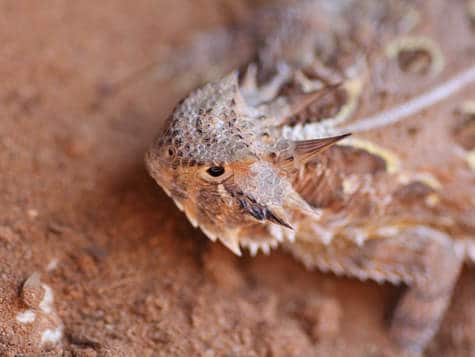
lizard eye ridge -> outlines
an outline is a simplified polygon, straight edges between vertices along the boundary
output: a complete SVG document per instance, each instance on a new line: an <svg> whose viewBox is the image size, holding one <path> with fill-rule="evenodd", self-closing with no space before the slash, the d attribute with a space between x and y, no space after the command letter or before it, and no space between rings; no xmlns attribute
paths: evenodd
<svg viewBox="0 0 475 357"><path fill-rule="evenodd" d="M211 176L214 177L218 177L224 174L225 170L224 167L220 166L211 166L211 167L207 169L207 173Z"/></svg>

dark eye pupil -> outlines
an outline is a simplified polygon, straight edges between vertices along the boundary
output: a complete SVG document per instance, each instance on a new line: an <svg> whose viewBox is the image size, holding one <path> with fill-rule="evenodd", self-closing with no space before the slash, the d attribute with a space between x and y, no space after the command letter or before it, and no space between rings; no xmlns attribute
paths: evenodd
<svg viewBox="0 0 475 357"><path fill-rule="evenodd" d="M212 176L213 177L218 177L224 174L225 170L223 167L219 166L212 166L207 170L208 174Z"/></svg>

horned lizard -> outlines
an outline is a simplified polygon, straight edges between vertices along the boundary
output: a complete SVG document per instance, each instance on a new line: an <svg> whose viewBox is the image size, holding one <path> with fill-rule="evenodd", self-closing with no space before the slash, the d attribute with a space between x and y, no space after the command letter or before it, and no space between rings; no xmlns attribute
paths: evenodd
<svg viewBox="0 0 475 357"><path fill-rule="evenodd" d="M389 332L403 351L422 352L437 331L448 304L463 261L475 260L475 235L474 102L459 93L475 83L475 63L473 35L468 8L441 1L435 6L399 1L303 0L290 6L258 12L253 29L256 52L240 75L235 71L194 91L178 104L146 155L146 163L150 174L183 211L194 226L199 227L213 241L219 240L238 256L245 247L253 254L281 246L308 267L348 276L409 286L396 307ZM453 68L453 58L465 55L464 68ZM458 106L446 108L442 102L450 96L457 98ZM445 26L438 19L442 13L445 18Z"/></svg>

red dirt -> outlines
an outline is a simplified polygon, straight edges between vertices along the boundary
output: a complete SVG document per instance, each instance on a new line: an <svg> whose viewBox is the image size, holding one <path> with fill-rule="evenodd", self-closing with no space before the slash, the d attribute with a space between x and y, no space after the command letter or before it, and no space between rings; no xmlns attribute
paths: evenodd
<svg viewBox="0 0 475 357"><path fill-rule="evenodd" d="M27 356L106 356L198 355L207 356L390 356L391 350L384 323L384 316L399 289L310 272L281 251L267 256L237 258L220 245L210 243L199 230L194 230L173 204L145 173L142 154L164 118L184 92L150 80L139 82L116 95L108 96L104 88L160 56L161 47L182 44L191 34L231 20L224 6L243 16L249 7L244 4L221 0L136 0L109 0L94 2L27 2L4 0L0 4L0 203L0 356ZM467 267L441 331L429 349L430 356L466 356L475 354L475 283L473 270ZM23 284L36 271L54 293L54 306L64 325L64 336L58 345L38 347L38 331L20 325L15 317L30 306L36 306L45 293L38 286L25 290Z"/></svg>

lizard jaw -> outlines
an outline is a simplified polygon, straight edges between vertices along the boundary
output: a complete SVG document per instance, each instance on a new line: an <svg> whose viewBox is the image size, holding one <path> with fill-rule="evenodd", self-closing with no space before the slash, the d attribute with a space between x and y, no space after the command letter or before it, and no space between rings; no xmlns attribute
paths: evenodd
<svg viewBox="0 0 475 357"><path fill-rule="evenodd" d="M256 256L260 249L266 255L270 254L271 250L277 248L285 239L292 243L295 241L296 232L294 228L289 225L282 225L282 223L268 222L266 225L266 231L268 234L265 238L261 237L256 239L251 237L247 234L244 234L240 228L231 228L225 229L222 233L216 232L205 225L200 223L192 207L174 197L166 189L165 191L173 200L175 204L185 215L194 228L200 228L203 233L213 242L219 241L237 256L242 256L241 247L249 249L251 256ZM319 217L319 212L312 209L306 205L302 205L302 201L298 196L292 198L287 202L291 205L297 206L308 215ZM274 207L272 208L283 217L287 218L281 209Z"/></svg>

